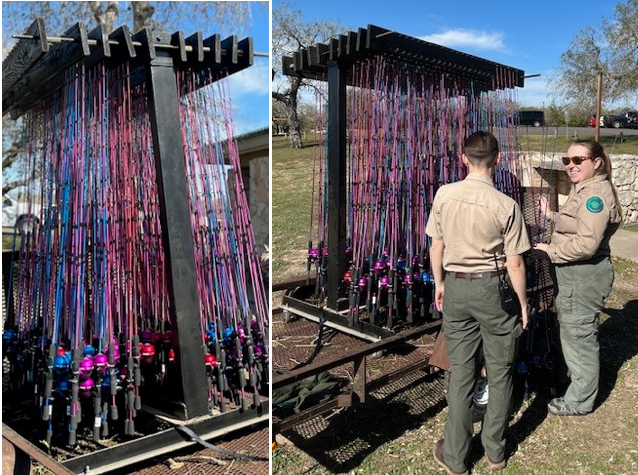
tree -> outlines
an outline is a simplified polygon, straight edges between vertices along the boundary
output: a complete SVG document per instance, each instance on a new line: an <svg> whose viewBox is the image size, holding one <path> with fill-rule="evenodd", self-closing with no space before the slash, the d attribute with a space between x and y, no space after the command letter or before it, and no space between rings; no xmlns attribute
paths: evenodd
<svg viewBox="0 0 638 475"><path fill-rule="evenodd" d="M627 0L626 3L618 3L613 20L603 19L600 27L585 27L579 31L560 58L560 65L556 79L550 82L557 92L557 96L564 99L571 104L588 104L593 111L597 92L597 75L600 71L603 76L603 101L617 101L624 100L635 101L638 94L638 31L635 26L638 22L638 0Z"/></svg>
<svg viewBox="0 0 638 475"><path fill-rule="evenodd" d="M3 140L2 143L2 167L3 173L2 196L18 187L25 185L27 181L21 172L12 167L17 161L21 149L20 132L20 128L19 124L7 118L3 118L2 123Z"/></svg>
<svg viewBox="0 0 638 475"><path fill-rule="evenodd" d="M146 26L155 29L162 27L171 31L177 29L183 23L185 18L197 18L199 24L217 26L222 34L241 34L243 27L252 23L253 4L267 11L268 1L254 2L227 2L223 1L189 2L178 1L166 2L133 1L127 2L110 1L106 2L95 1L60 2L35 1L37 2L2 2L3 30L6 34L18 33L27 26L37 17L45 18L47 33L53 35L61 33L79 21L86 21L90 28L100 24L106 27L107 31L112 31L116 25L127 24L134 32Z"/></svg>
<svg viewBox="0 0 638 475"><path fill-rule="evenodd" d="M35 2L2 2L3 40L3 59L8 54L14 41L9 35L22 32L36 17L45 18L46 33L51 36L58 36L79 21L85 21L89 29L102 24L108 33L123 24L127 24L134 31L147 27L154 29L165 29L171 32L180 28L184 19L197 17L199 25L206 25L207 29L213 25L217 27L216 31L223 35L237 34L241 35L242 29L251 24L253 11L260 9L268 11L268 2L227 2L223 1L201 2L186 2L180 1L164 2L133 1L129 2L107 1L54 2L39 1ZM3 119L3 194L23 185L24 179L19 177L19 172L12 169L20 150L17 129L7 120Z"/></svg>
<svg viewBox="0 0 638 475"><path fill-rule="evenodd" d="M610 74L614 79L611 97L618 99L625 99L635 102L638 92L638 0L629 0L625 3L619 3L616 7L614 21L606 23L606 37L611 49L610 60Z"/></svg>
<svg viewBox="0 0 638 475"><path fill-rule="evenodd" d="M286 2L281 2L272 13L272 62L277 74L281 76L282 64L282 56L290 54L300 48L324 42L346 29L336 20L313 21L306 24L301 22L302 12ZM299 114L299 94L302 89L309 89L313 87L311 82L295 76L284 76L284 78L272 93L272 97L282 105L284 110L292 148L302 148Z"/></svg>
<svg viewBox="0 0 638 475"><path fill-rule="evenodd" d="M558 92L558 96L564 99L570 105L582 104L588 104L591 110L595 110L595 101L597 94L597 85L596 78L599 71L608 77L608 64L601 45L602 38L598 37L596 28L588 27L581 30L572 41L567 50L560 56L560 65L556 79L550 81L554 88ZM609 90L605 90L605 96L609 96Z"/></svg>

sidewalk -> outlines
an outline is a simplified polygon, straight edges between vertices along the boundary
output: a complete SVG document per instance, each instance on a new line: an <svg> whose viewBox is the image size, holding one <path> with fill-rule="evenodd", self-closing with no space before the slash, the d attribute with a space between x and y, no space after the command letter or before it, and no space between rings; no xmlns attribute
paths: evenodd
<svg viewBox="0 0 638 475"><path fill-rule="evenodd" d="M628 231L620 228L612 237L610 241L611 255L617 257L632 260L638 263L638 232Z"/></svg>

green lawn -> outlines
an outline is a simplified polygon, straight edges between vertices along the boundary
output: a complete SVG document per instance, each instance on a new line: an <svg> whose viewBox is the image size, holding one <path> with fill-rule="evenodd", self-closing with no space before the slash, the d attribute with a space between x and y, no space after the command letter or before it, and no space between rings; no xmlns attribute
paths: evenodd
<svg viewBox="0 0 638 475"><path fill-rule="evenodd" d="M523 151L539 151L549 153L562 153L566 151L575 138L573 132L567 137L563 135L557 136L553 136L553 130L550 126L547 130L547 135L527 135L523 133L519 136L520 146ZM622 143L618 137L606 137L604 136L600 138L600 142L608 153L615 154L621 154L638 155L638 136L633 136L625 137ZM577 139L594 139L594 133L593 128L588 135L579 135Z"/></svg>
<svg viewBox="0 0 638 475"><path fill-rule="evenodd" d="M273 282L280 281L282 276L290 276L303 273L303 261L306 257L309 237L310 211L312 188L313 162L315 154L319 152L317 144L307 145L302 149L291 149L287 140L282 137L273 137L272 150L272 241L273 250L272 257Z"/></svg>

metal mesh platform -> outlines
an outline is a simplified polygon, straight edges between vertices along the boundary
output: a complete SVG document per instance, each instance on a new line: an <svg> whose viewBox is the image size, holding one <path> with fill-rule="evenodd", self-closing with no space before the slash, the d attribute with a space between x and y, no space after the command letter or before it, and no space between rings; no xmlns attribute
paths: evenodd
<svg viewBox="0 0 638 475"><path fill-rule="evenodd" d="M265 475L269 473L269 462L257 462L234 459L208 448L194 451L192 447L171 454L167 454L144 465L112 472L113 475L133 474L138 475L178 475L195 473L205 475L225 474L230 473L240 475ZM243 454L261 457L270 457L269 429L267 424L258 429L253 428L227 436L221 440L213 441L213 444L225 450L237 452ZM224 461L226 465L218 465L209 461L205 461L204 457L215 458ZM183 466L171 465L169 458L183 464Z"/></svg>
<svg viewBox="0 0 638 475"><path fill-rule="evenodd" d="M355 384L356 375L355 363L347 358L350 354L374 344L333 329L324 328L321 349L315 353L319 327L317 323L301 318L287 321L284 312L274 312L272 317L273 333L273 369L275 376L305 367L311 369L343 356L345 360L343 364L332 367L328 372L342 382L340 395L350 394ZM420 336L411 341L397 344L388 349L366 357L365 378L370 395L374 399L378 397L377 393L387 384L407 374L418 372L426 367L434 345L437 330L433 329L428 333ZM275 407L272 411L274 424L294 414L294 410Z"/></svg>

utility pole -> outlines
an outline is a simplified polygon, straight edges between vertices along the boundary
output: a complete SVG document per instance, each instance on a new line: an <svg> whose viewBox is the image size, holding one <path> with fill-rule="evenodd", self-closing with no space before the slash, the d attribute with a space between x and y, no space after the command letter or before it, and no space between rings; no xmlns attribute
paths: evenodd
<svg viewBox="0 0 638 475"><path fill-rule="evenodd" d="M597 88L596 111L595 138L596 142L600 140L600 128L602 109L602 72L600 69L597 74Z"/></svg>

